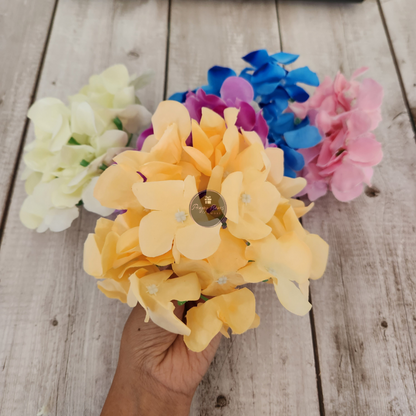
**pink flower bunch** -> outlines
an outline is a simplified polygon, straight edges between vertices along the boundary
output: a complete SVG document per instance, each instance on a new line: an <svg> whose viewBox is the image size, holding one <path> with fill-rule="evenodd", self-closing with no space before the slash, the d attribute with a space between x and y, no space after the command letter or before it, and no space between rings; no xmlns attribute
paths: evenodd
<svg viewBox="0 0 416 416"><path fill-rule="evenodd" d="M298 150L303 154L305 161L305 168L297 175L303 177L307 180L307 185L300 195L308 194L309 199L313 201L326 194L329 189L337 199L344 202L353 200L362 193L364 184L370 185L373 173L373 167L381 161L383 156L381 145L376 139L372 132L382 120L380 107L383 99L383 87L372 79L364 79L361 83L355 79L366 72L368 68L361 68L354 72L349 82L342 73L338 73L333 82L328 76L316 90L314 95L305 103L293 103L289 108L302 120L308 115L312 125L316 126L322 136L322 141L317 145L311 148Z"/></svg>

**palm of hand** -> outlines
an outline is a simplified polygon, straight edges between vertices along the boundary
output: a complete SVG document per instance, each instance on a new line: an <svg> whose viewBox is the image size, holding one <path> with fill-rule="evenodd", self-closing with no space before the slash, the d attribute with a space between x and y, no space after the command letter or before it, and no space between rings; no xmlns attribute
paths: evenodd
<svg viewBox="0 0 416 416"><path fill-rule="evenodd" d="M206 349L200 353L196 353L189 350L183 341L183 337L179 335L170 333L159 327L152 322L144 323L145 312L139 304L132 312L126 324L121 345L120 358L127 361L126 365L134 369L137 377L142 380L148 388L153 389L165 388L168 392L177 393L191 398L208 368L214 356L219 344L221 336L217 335ZM175 312L179 318L184 315L184 307L177 307Z"/></svg>

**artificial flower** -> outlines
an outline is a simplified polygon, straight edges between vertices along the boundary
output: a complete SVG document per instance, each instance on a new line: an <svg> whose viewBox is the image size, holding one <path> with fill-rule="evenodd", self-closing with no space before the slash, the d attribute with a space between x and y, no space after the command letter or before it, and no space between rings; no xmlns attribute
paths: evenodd
<svg viewBox="0 0 416 416"><path fill-rule="evenodd" d="M20 218L24 225L39 232L50 231L61 231L69 227L74 219L79 215L78 206L83 205L88 210L103 216L110 215L114 211L103 206L93 197L93 190L98 177L112 162L113 157L129 146L132 135L150 123L150 113L140 104L136 95L136 88L144 85L148 76L140 77L130 76L125 66L116 64L102 73L91 77L88 85L84 86L79 93L69 98L70 103L69 107L56 98L44 98L37 101L29 110L28 117L34 123L35 140L27 146L24 161L26 165L23 177L26 181L25 188L28 195L20 210Z"/></svg>
<svg viewBox="0 0 416 416"><path fill-rule="evenodd" d="M342 73L338 73L333 82L328 76L311 98L305 104L292 104L291 109L300 117L308 115L319 130L323 138L322 142L311 148L301 150L306 162L306 167L298 174L306 178L308 183L301 194L308 194L309 199L313 201L326 194L329 189L338 200L345 202L354 199L362 193L364 184L370 185L373 173L373 167L381 161L383 156L381 145L376 139L372 131L376 128L381 120L381 113L380 109L383 98L383 87L371 79L365 79L361 82L357 81L357 77L363 74L367 69L362 67L354 73L349 82Z"/></svg>
<svg viewBox="0 0 416 416"><path fill-rule="evenodd" d="M327 246L319 237L308 234L298 220L314 205L306 207L303 202L293 198L307 184L305 179L284 177L283 150L276 147L265 147L256 130L246 131L238 121L241 113L247 115L230 92L221 115L211 108L201 107L199 121L192 118L186 106L175 101L161 102L152 118L152 131L143 141L141 151L129 150L116 156L113 163L96 181L94 196L105 208L122 210L114 221L100 219L94 234L90 234L85 244L84 265L86 272L100 280L98 286L104 294L133 306L140 304L146 311L146 317L167 330L184 335L185 344L193 351L202 351L219 331L228 337L228 328L238 335L260 324L255 311L255 296L249 289L242 287L249 283L272 282L284 307L300 316L310 309L307 297L308 280L321 277L326 266ZM194 215L192 201L206 190L219 193L224 205L223 217L210 227L204 226ZM173 300L183 303L189 302L185 322L180 321L174 313ZM241 95L252 94L247 87ZM238 82L244 89L249 84Z"/></svg>
<svg viewBox="0 0 416 416"><path fill-rule="evenodd" d="M246 130L254 129L261 137L265 145L277 146L284 151L285 176L296 177L296 172L304 168L304 157L298 150L313 147L322 140L317 127L310 125L309 117L295 117L289 106L290 102L304 103L309 97L308 93L297 84L319 86L319 80L316 74L306 67L289 71L282 66L295 62L299 56L282 52L270 56L266 50L253 51L242 58L251 65L240 73L239 77L248 81L252 87L254 92L252 106L262 111L256 111L256 118L249 114L248 105L251 97L248 93L248 89L235 81L228 81L237 78L235 71L229 68L214 66L208 72L208 85L189 92L173 94L170 99L185 103L191 114L197 120L200 105L214 108L219 114L225 104L237 106L233 100L236 96L238 103L242 102L241 108L248 112L244 117L241 112L240 119L245 121L246 125L242 127ZM268 143L264 141L264 136L268 137ZM267 122L268 134L264 122ZM239 91L237 96L234 91Z"/></svg>

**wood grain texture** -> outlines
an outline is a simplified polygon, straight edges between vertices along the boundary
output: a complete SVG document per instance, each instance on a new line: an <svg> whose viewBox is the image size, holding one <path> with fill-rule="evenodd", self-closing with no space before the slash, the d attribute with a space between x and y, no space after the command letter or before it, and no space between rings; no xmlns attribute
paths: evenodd
<svg viewBox="0 0 416 416"><path fill-rule="evenodd" d="M279 304L272 286L264 284L252 286L256 296L257 312L261 318L260 328L234 337L230 340L223 339L213 363L195 395L191 412L191 416L208 415L319 415L319 409L309 317L300 318L289 313ZM245 66L241 57L250 51L265 47L277 52L280 48L275 1L210 1L174 0L172 4L168 75L168 94L206 84L206 71L213 65L229 66L239 71Z"/></svg>
<svg viewBox="0 0 416 416"><path fill-rule="evenodd" d="M26 114L31 102L52 18L56 0L41 0L37 1L17 0L12 1L0 0L0 43L1 65L0 88L0 142L1 146L0 159L0 222L2 220L7 201L7 197L15 169L16 161L26 123Z"/></svg>
<svg viewBox="0 0 416 416"><path fill-rule="evenodd" d="M399 68L410 109L414 121L416 124L416 30L416 7L414 2L410 0L396 0L392 1L386 0L379 0L383 12L390 37Z"/></svg>
<svg viewBox="0 0 416 416"><path fill-rule="evenodd" d="M325 410L325 415L374 415L416 415L415 375L416 339L416 281L414 271L416 263L415 246L416 202L415 173L416 148L410 122L403 98L376 1L367 0L362 4L329 4L302 2L280 2L278 9L280 18L283 48L287 51L302 54L298 66L308 65L321 75L327 74L334 76L339 69L349 76L357 68L365 65L371 68L369 75L382 84L385 90L383 109L383 121L375 133L383 144L384 160L375 170L372 188L350 204L338 202L331 194L318 201L314 210L303 219L306 228L323 236L331 246L329 265L324 278L312 285L312 291Z"/></svg>
<svg viewBox="0 0 416 416"><path fill-rule="evenodd" d="M0 286L0 415L35 415L41 410L41 415L95 415L99 414L111 383L117 361L121 333L130 308L106 298L96 288L94 279L84 274L82 266L83 245L88 232L92 232L97 217L84 211L67 232L38 234L24 228L19 221L18 212L25 196L23 185L19 180L15 187L0 254L1 281ZM89 76L115 63L125 63L130 71L140 73L143 69L153 68L156 72L154 80L140 95L144 104L153 110L163 96L166 49L168 1L132 1L60 0L55 19L37 97L54 96L65 100L67 95L73 94L88 81ZM28 140L34 138L30 132Z"/></svg>

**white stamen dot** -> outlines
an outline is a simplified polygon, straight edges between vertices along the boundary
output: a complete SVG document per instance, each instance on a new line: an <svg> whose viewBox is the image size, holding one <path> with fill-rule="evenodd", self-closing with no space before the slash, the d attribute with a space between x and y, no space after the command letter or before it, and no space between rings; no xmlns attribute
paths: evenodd
<svg viewBox="0 0 416 416"><path fill-rule="evenodd" d="M249 194L245 194L245 193L241 195L242 202L247 204L251 202L251 196Z"/></svg>
<svg viewBox="0 0 416 416"><path fill-rule="evenodd" d="M223 276L219 278L217 282L220 285L226 284L228 280L229 279L225 276Z"/></svg>
<svg viewBox="0 0 416 416"><path fill-rule="evenodd" d="M153 284L148 286L147 285L147 290L149 294L153 295L157 293L159 289L158 288L155 284Z"/></svg>
<svg viewBox="0 0 416 416"><path fill-rule="evenodd" d="M177 222L185 222L186 220L186 213L183 211L179 211L175 213L175 218Z"/></svg>

